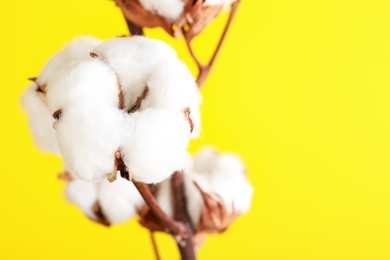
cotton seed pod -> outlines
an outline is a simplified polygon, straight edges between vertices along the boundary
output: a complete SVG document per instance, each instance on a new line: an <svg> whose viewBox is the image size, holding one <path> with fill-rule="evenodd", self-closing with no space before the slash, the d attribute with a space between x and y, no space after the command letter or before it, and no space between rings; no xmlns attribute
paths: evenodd
<svg viewBox="0 0 390 260"><path fill-rule="evenodd" d="M47 87L47 101L50 111L57 120L55 125L59 146L67 168L79 178L84 180L99 181L113 173L114 169L115 153L121 145L123 126L123 112L118 109L119 99L119 87L115 73L103 62L97 59L90 59L69 64L49 80Z"/></svg>
<svg viewBox="0 0 390 260"><path fill-rule="evenodd" d="M142 111L137 111L126 116L125 123L126 134L124 136L121 152L123 160L126 166L134 180L146 183L158 183L172 175L174 171L182 170L186 159L186 150L190 136L190 127L185 118L183 113L165 109L154 109L150 108Z"/></svg>
<svg viewBox="0 0 390 260"><path fill-rule="evenodd" d="M121 223L128 220L132 219L143 206L145 202L135 187L133 183L121 178L118 176L116 181L111 183L107 180L103 180L99 185L98 192L98 201L103 213L111 223Z"/></svg>
<svg viewBox="0 0 390 260"><path fill-rule="evenodd" d="M174 50L168 45L161 41L148 39L140 36L135 36L128 38L118 38L109 40L96 47L93 52L106 62L117 74L121 86L125 108L130 112L152 108L164 108L179 111L189 110L190 117L194 126L192 133L192 137L198 137L200 130L200 120L199 105L201 101L201 97L199 91L196 86L194 79L185 64L179 60Z"/></svg>

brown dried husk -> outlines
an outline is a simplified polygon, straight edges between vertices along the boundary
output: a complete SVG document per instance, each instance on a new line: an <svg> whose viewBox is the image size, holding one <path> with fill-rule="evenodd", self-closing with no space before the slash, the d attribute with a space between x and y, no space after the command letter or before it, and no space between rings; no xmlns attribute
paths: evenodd
<svg viewBox="0 0 390 260"><path fill-rule="evenodd" d="M194 182L195 185L201 194L204 202L204 206L200 220L196 228L196 233L220 233L226 230L239 215L235 210L232 204L232 212L228 212L226 205L222 198L218 195L211 195L203 191L198 184Z"/></svg>
<svg viewBox="0 0 390 260"><path fill-rule="evenodd" d="M182 0L186 3L184 9L181 15L176 21L170 22L163 17L160 16L147 10L136 0L115 0L116 4L120 7L127 20L139 26L151 28L160 27L172 36L176 37L180 37L184 31L185 37L189 40L197 35L220 13L223 8L223 5L214 5L208 6L204 5L205 0Z"/></svg>
<svg viewBox="0 0 390 260"><path fill-rule="evenodd" d="M203 210L198 224L195 229L195 233L193 237L193 241L194 245L199 246L205 241L206 235L212 233L212 234L221 233L225 231L239 215L234 208L234 206L232 207L233 209L231 213L228 212L226 205L221 197L217 195L211 195L203 191L198 184L194 182L194 184L201 194L204 202ZM152 231L167 232L167 230L159 221L153 214L146 204L139 213L140 218L139 223L146 228ZM153 191L154 195L156 194L156 191Z"/></svg>

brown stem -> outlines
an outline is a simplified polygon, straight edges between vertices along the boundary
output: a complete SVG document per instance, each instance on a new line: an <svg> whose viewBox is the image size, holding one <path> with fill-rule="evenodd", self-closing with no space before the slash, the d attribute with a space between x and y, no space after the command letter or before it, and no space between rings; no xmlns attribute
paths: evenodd
<svg viewBox="0 0 390 260"><path fill-rule="evenodd" d="M161 260L161 259L158 248L157 243L155 238L154 233L153 231L150 231L150 234L153 247L156 259L157 260Z"/></svg>
<svg viewBox="0 0 390 260"><path fill-rule="evenodd" d="M125 18L127 25L131 35L133 36L138 35L138 36L142 36L144 35L143 28L133 23Z"/></svg>
<svg viewBox="0 0 390 260"><path fill-rule="evenodd" d="M191 45L192 38L188 38L188 37L185 38L187 46L188 49L190 53L197 65L199 70L199 73L196 81L198 85L199 88L203 85L209 74L219 53L228 31L235 15L240 2L240 0L238 0L231 4L231 8L228 20L227 21L223 32L221 36L217 46L208 64L209 65L203 65L197 57Z"/></svg>
<svg viewBox="0 0 390 260"><path fill-rule="evenodd" d="M193 242L193 238L194 228L191 222L187 209L186 204L187 204L185 194L184 178L182 170L181 172L175 172L171 180L171 189L173 202L174 212L174 219L184 224L187 232L187 236L183 238L183 240L178 243L180 253L183 260L195 260L196 258Z"/></svg>
<svg viewBox="0 0 390 260"><path fill-rule="evenodd" d="M159 206L156 200L147 184L140 182L139 182L132 180L133 183L149 207L151 211L168 230L168 231L179 239L180 239L186 236L186 231L185 227L181 224L175 221L164 213L162 209Z"/></svg>

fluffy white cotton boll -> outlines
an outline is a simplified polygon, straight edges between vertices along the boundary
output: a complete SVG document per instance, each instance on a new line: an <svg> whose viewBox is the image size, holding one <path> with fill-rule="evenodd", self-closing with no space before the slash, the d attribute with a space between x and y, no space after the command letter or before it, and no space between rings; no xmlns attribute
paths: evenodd
<svg viewBox="0 0 390 260"><path fill-rule="evenodd" d="M129 109L135 104L138 96L141 96L146 86L146 79L154 72L155 64L165 60L177 59L175 51L170 46L159 40L150 39L140 36L133 36L128 38L117 38L108 40L99 45L94 48L93 52L109 64L109 65L117 74L120 82L124 97L125 106Z"/></svg>
<svg viewBox="0 0 390 260"><path fill-rule="evenodd" d="M39 95L36 90L37 88L35 84L31 84L27 89L23 95L21 99L21 103L28 116L30 129L33 137L34 142L38 149L42 150L46 152L51 152L59 155L60 153L57 142L55 131L52 127L54 120L46 104Z"/></svg>
<svg viewBox="0 0 390 260"><path fill-rule="evenodd" d="M69 202L76 205L84 214L93 219L97 219L93 211L93 207L97 200L97 184L92 182L80 180L74 180L67 183L65 190L65 196L68 201Z"/></svg>
<svg viewBox="0 0 390 260"><path fill-rule="evenodd" d="M151 0L139 0L140 4L146 9L153 13L156 13L171 22L172 22L179 18L184 8L185 4L185 2L181 0L157 0L159 1Z"/></svg>
<svg viewBox="0 0 390 260"><path fill-rule="evenodd" d="M111 183L104 179L100 184L98 192L98 199L103 213L108 219L112 223L121 223L134 217L144 204L144 201L137 189L135 187L133 183L121 178L118 173L117 180Z"/></svg>
<svg viewBox="0 0 390 260"><path fill-rule="evenodd" d="M226 205L228 212L232 212L233 208L239 214L245 213L249 210L253 193L253 188L249 183L245 175L245 168L241 161L237 156L230 154L221 154L217 159L213 170L211 174L211 190L216 194L222 197Z"/></svg>
<svg viewBox="0 0 390 260"><path fill-rule="evenodd" d="M193 170L198 173L210 173L213 169L216 161L219 155L219 154L216 149L210 146L204 146L197 152L193 158Z"/></svg>
<svg viewBox="0 0 390 260"><path fill-rule="evenodd" d="M53 113L59 109L65 109L68 107L80 106L82 109L86 108L110 106L111 107L118 107L119 103L119 87L116 75L107 64L97 58L91 58L81 61L75 61L66 65L48 81L47 88L47 102L51 113Z"/></svg>
<svg viewBox="0 0 390 260"><path fill-rule="evenodd" d="M174 217L174 213L173 202L171 187L170 179L167 179L158 184L158 191L156 197L158 204L163 211L164 211L166 215L170 217Z"/></svg>
<svg viewBox="0 0 390 260"><path fill-rule="evenodd" d="M88 58L91 51L95 46L101 43L101 41L92 37L79 37L81 38L76 38L70 43L65 46L63 50L52 56L45 65L40 74L37 78L37 82L40 86L46 84L49 79L65 64L74 60Z"/></svg>
<svg viewBox="0 0 390 260"><path fill-rule="evenodd" d="M64 109L55 127L57 134L59 146L67 168L74 174L81 179L86 180L100 181L108 175L114 170L115 153L121 145L123 124L123 115L121 111L116 108L104 107L96 107L91 110L78 107Z"/></svg>
<svg viewBox="0 0 390 260"><path fill-rule="evenodd" d="M133 113L127 116L125 128L127 131L123 142L122 151L123 158L126 165L135 180L147 183L157 183L169 177L175 171L183 169L186 158L186 149L188 145L190 134L190 127L188 122L186 121L183 113L164 109L146 109L146 110Z"/></svg>

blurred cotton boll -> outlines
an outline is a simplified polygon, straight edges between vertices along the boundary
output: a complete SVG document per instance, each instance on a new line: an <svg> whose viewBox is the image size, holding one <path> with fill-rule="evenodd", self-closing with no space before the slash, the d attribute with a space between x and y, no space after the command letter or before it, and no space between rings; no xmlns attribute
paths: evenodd
<svg viewBox="0 0 390 260"><path fill-rule="evenodd" d="M169 21L172 22L179 18L181 14L183 11L185 4L185 2L181 0L161 0L157 1L153 0L139 0L140 4L146 9L163 17Z"/></svg>
<svg viewBox="0 0 390 260"><path fill-rule="evenodd" d="M121 178L118 176L116 181L111 183L105 179L99 184L98 193L98 201L102 209L103 213L111 223L121 223L128 220L133 218L142 207L145 204L143 199L133 184L133 183Z"/></svg>
<svg viewBox="0 0 390 260"><path fill-rule="evenodd" d="M48 152L60 155L60 151L58 145L56 136L55 131L52 126L55 121L52 116L45 102L37 92L37 87L35 83L32 83L27 89L23 95L21 99L21 103L28 116L30 130L36 147L44 152Z"/></svg>
<svg viewBox="0 0 390 260"><path fill-rule="evenodd" d="M98 192L98 188L96 183L87 181L79 180L74 180L67 183L65 190L65 196L68 201L69 202L76 205L85 215L92 219L97 220L93 208L94 205L97 201Z"/></svg>
<svg viewBox="0 0 390 260"><path fill-rule="evenodd" d="M98 183L75 179L68 182L65 189L65 195L68 202L74 204L88 217L100 223L104 220L106 225L113 224L117 224L132 219L143 206L144 202L141 196L132 183L126 180L122 179L118 175L118 180L112 183L109 182L105 179Z"/></svg>

